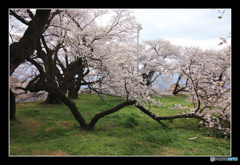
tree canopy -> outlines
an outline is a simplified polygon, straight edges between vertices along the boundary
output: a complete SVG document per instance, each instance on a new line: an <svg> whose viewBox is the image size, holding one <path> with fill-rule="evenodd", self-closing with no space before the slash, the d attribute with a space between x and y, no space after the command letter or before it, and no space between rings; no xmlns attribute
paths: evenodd
<svg viewBox="0 0 240 165"><path fill-rule="evenodd" d="M161 121L179 118L198 118L208 127L214 128L225 133L230 132L231 106L231 99L230 95L231 87L231 47L227 46L223 49L218 51L212 50L203 50L197 47L183 47L173 44L169 41L164 39L151 40L143 41L139 46L140 60L139 58L140 69L137 73L137 56L136 58L137 47L135 39L137 35L139 24L133 14L129 10L117 9L119 10L87 9L70 9L40 10L10 9L10 25L9 34L11 39L10 46L10 74L17 79L20 74L24 74L22 68L32 68L33 73L23 79L29 83L24 87L14 87L26 91L35 92L44 91L48 92L48 97L45 103L64 103L70 110L82 128L89 129L93 127L100 118L115 112L128 105L134 105L147 115L165 127ZM175 84L176 88L186 91L189 99L193 103L194 108L178 115L165 117L153 114L150 110L152 106L156 106L161 107L161 101L153 99L152 95L162 96L163 90L157 87L157 84L162 82L158 78L170 77L175 74L179 75L179 81ZM95 115L88 124L81 114L81 110L76 107L74 102L69 99L77 96L76 94L82 85L86 85L100 96L104 94L125 98L125 101L117 106L99 113ZM105 16L110 17L109 21L105 23L101 22ZM187 108L177 104L176 108L182 110ZM187 80L182 84L179 83L180 79ZM12 90L10 95L14 97Z"/></svg>

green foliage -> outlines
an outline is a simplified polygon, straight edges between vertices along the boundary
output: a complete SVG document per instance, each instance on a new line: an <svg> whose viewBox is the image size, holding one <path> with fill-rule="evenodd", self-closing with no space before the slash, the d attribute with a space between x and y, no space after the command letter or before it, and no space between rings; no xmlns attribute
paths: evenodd
<svg viewBox="0 0 240 165"><path fill-rule="evenodd" d="M198 119L178 119L171 121L162 121L172 129L163 129L161 125L144 114L133 106L126 107L117 112L100 119L92 131L87 132L81 129L68 108L63 105L48 105L40 104L40 100L34 102L17 104L17 115L18 121L10 123L10 155L199 155L206 156L213 155L215 156L230 155L230 139L217 138L212 134L205 134L206 130L199 128ZM107 109L111 108L123 102L123 99L104 96L104 101L101 101L97 95L84 94L80 94L78 99L73 100L81 113L88 122L95 114ZM186 95L174 97L164 97L159 99L167 106L159 108L153 107L152 112L164 116L176 115L179 112L176 110L170 110L166 107L173 107L174 104L180 104L189 105L186 102ZM188 140L193 137L199 137L195 140Z"/></svg>

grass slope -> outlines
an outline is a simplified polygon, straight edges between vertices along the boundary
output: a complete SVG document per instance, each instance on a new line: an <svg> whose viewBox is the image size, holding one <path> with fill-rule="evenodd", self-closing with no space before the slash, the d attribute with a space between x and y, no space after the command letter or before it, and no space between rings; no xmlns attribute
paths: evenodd
<svg viewBox="0 0 240 165"><path fill-rule="evenodd" d="M100 119L93 131L88 132L81 130L70 111L65 105L42 105L39 100L29 103L21 103L17 104L17 117L18 121L10 123L10 155L162 155L199 155L206 156L213 155L217 156L230 155L230 140L221 138L210 137L207 130L199 127L197 124L197 119L177 119L173 121L163 121L171 129L164 129L157 123L133 106L129 106L117 112ZM80 94L79 99L73 100L84 117L88 122L97 113L115 106L124 100L105 96L105 101L101 101L97 95ZM191 106L186 101L186 96L182 95L181 96L160 98L165 107L159 108L152 108L153 113L159 113L160 117L178 114L178 110L169 110L168 107L172 107L176 104L181 104ZM197 137L199 138L191 141L187 138Z"/></svg>

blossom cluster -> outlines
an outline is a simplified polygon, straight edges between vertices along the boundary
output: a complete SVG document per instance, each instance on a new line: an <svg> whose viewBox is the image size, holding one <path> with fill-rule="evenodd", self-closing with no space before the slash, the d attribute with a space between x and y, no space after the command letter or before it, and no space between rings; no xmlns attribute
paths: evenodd
<svg viewBox="0 0 240 165"><path fill-rule="evenodd" d="M230 62L231 62L229 54L230 54L230 47L226 47L226 48L220 51L204 51L198 50L194 52L192 50L188 51L189 62L181 68L182 73L190 80L190 84L188 96L189 100L194 104L194 108L188 112L191 114L195 114L205 119L205 126L207 127L214 128L226 134L230 132L231 114L231 79Z"/></svg>

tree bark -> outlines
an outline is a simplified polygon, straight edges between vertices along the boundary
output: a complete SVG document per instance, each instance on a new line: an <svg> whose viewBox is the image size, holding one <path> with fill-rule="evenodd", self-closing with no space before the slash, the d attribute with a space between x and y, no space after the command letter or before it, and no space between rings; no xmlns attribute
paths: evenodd
<svg viewBox="0 0 240 165"><path fill-rule="evenodd" d="M82 58L78 58L78 59L71 63L66 70L65 74L64 72L64 77L60 83L59 82L59 87L62 93L66 94L66 93L69 88L73 83L74 82L72 82L74 78L84 67Z"/></svg>
<svg viewBox="0 0 240 165"><path fill-rule="evenodd" d="M78 74L80 80L82 79L85 74L82 76L80 72L83 70L84 66L83 62L81 58L76 59L75 61L68 65L68 66L65 70L63 75L58 74L57 68L56 65L52 64L54 63L49 57L48 61L45 56L50 56L51 54L48 55L40 50L39 50L38 54L43 60L45 68L45 72L43 67L36 61L30 58L27 58L28 61L35 65L38 69L40 73L39 76L40 77L48 82L53 86L56 88L58 88L61 93L65 95L66 94L68 89L72 86L76 87L77 93L79 89L81 84L81 81L77 81L76 83L73 83L74 77ZM47 104L59 104L61 101L61 99L59 100L58 96L50 93L48 94L48 98L42 103ZM55 76L58 77L58 84L56 83ZM52 69L48 69L51 68L47 65L52 65ZM88 70L88 72L86 74L90 72ZM61 78L59 77L62 76Z"/></svg>
<svg viewBox="0 0 240 165"><path fill-rule="evenodd" d="M188 84L188 80L187 78L185 86L182 86L180 89L179 81L181 80L182 76L181 74L180 74L177 81L174 89L172 93L173 95L177 95L178 93L182 91L187 91L185 90Z"/></svg>
<svg viewBox="0 0 240 165"><path fill-rule="evenodd" d="M10 45L10 76L11 76L17 67L28 57L33 54L33 53L36 48L36 42L39 40L40 36L44 31L44 26L47 24L49 16L50 16L51 10L37 10L35 16L31 22L29 22L29 26L25 32L23 36L19 41L20 42L15 42ZM15 96L13 92L10 90L10 120L16 120L16 115L15 117L16 109Z"/></svg>
<svg viewBox="0 0 240 165"><path fill-rule="evenodd" d="M44 45L45 50L46 51L42 50L42 46L40 40L40 38L37 42L37 53L38 57L40 57L43 61L44 66L45 70L45 75L44 75L50 83L51 82L56 88L57 86L57 84L55 78L57 74L59 71L56 65L56 59L55 55L59 50L61 46L61 44L58 44L54 49L50 49L47 45L45 41L45 40L44 36L41 36L41 40L43 45ZM49 93L46 100L43 102L41 103L44 104L61 104L61 102L58 98L53 95ZM33 62L32 59L31 61Z"/></svg>
<svg viewBox="0 0 240 165"><path fill-rule="evenodd" d="M15 121L16 119L16 106L15 99L15 95L12 91L11 89L10 91L10 119L11 121Z"/></svg>
<svg viewBox="0 0 240 165"><path fill-rule="evenodd" d="M69 91L68 96L68 98L74 99L78 99L78 94L79 88L76 87L72 85L71 86L68 90Z"/></svg>
<svg viewBox="0 0 240 165"><path fill-rule="evenodd" d="M163 120L170 120L180 118L196 118L204 121L207 122L205 119L195 114L188 114L178 115L172 116L160 117L155 115L149 111L144 108L144 107L136 105L137 109L138 108L144 113L149 116L160 124L165 128L167 126L160 121Z"/></svg>
<svg viewBox="0 0 240 165"><path fill-rule="evenodd" d="M48 92L47 99L40 104L61 104L62 103L60 99L57 97L56 98L54 94L53 96L50 92L49 94Z"/></svg>
<svg viewBox="0 0 240 165"><path fill-rule="evenodd" d="M10 45L10 75L12 75L12 74L17 67L28 57L33 54L33 52L36 48L36 43L39 39L42 33L44 32L43 29L47 22L50 15L51 10L37 10L36 13L35 17L33 19L29 24L29 26L25 32L23 36L19 41L20 42L15 42Z"/></svg>

